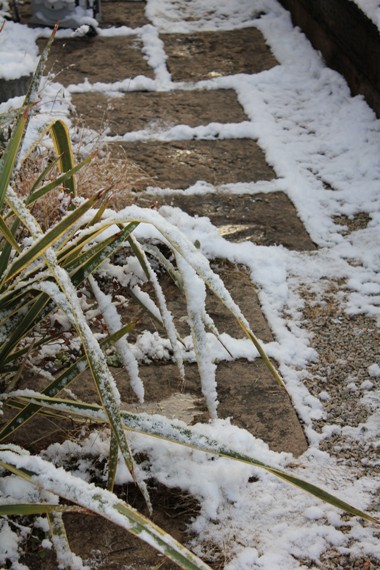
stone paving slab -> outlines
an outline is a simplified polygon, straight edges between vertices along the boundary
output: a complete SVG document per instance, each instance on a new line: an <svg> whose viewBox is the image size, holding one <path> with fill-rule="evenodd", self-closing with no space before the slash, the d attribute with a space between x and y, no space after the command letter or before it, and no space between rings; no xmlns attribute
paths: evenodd
<svg viewBox="0 0 380 570"><path fill-rule="evenodd" d="M142 75L154 79L154 73L141 52L142 44L138 37L122 36L106 37L86 37L61 40L57 38L52 46L47 66L47 71L52 71L57 74L57 80L65 86L84 82L87 78L90 83L98 82L111 83ZM47 41L38 41L41 51Z"/></svg>
<svg viewBox="0 0 380 570"><path fill-rule="evenodd" d="M216 140L200 140L165 142L150 141L146 142L116 143L128 157L148 173L159 187L165 187L173 189L186 189L200 180L216 185L239 182L253 182L261 180L271 180L275 178L275 174L273 170L267 163L263 152L256 142L250 139L220 139Z"/></svg>
<svg viewBox="0 0 380 570"><path fill-rule="evenodd" d="M124 26L132 28L138 28L151 23L145 16L145 12L146 2L141 0L101 0L101 19L100 24L101 28ZM22 23L28 24L32 15L31 0L23 0L17 4Z"/></svg>
<svg viewBox="0 0 380 570"><path fill-rule="evenodd" d="M221 278L226 287L254 329L255 335L264 342L273 342L273 336L270 328L262 312L257 292L247 271L243 266L237 266L223 260L216 260L211 263L212 268ZM210 316L214 321L220 333L225 332L234 338L246 338L244 333L234 318L218 298L212 292L208 291L206 307ZM190 330L186 320L187 311L184 297L169 277L162 277L159 282L164 289L167 300L168 306L174 317L177 329L182 336L190 335ZM140 322L135 329L139 332Z"/></svg>
<svg viewBox="0 0 380 570"><path fill-rule="evenodd" d="M150 23L150 21L146 18L145 13L146 2L141 1L115 0L101 0L101 27L120 26L126 26L132 28L138 28Z"/></svg>
<svg viewBox="0 0 380 570"><path fill-rule="evenodd" d="M311 251L316 249L304 226L298 217L296 209L285 193L277 191L266 194L261 193L252 195L251 194L233 195L222 193L212 193L193 196L176 193L171 196L157 197L157 204L163 203L179 207L192 216L207 216L223 237L234 242L241 242L249 240L256 244L265 246L280 245L292 250L303 251Z"/></svg>
<svg viewBox="0 0 380 570"><path fill-rule="evenodd" d="M220 276L228 290L252 326L257 337L264 342L272 342L274 337L262 312L256 289L245 266L237 266L219 258L211 263L212 269ZM160 284L164 291L168 306L172 314L177 329L182 338L190 335L190 329L188 324L186 303L184 294L177 288L169 276L160 274ZM246 338L243 331L234 318L221 302L212 292L208 290L206 307L209 314L214 321L220 333L225 332L234 338ZM120 313L126 322L136 321L136 325L129 335L129 339L136 340L137 336L146 330L162 332L158 324L136 303L129 303L125 309L119 308ZM146 283L141 289L155 299L153 288L150 283ZM104 281L103 288L111 287L113 285ZM126 290L125 295L129 295Z"/></svg>
<svg viewBox="0 0 380 570"><path fill-rule="evenodd" d="M217 370L218 395L219 403L218 411L221 418L231 417L234 423L248 430L268 443L273 450L291 452L298 456L307 449L305 437L291 402L285 392L278 387L262 360L259 358L250 363L245 360L218 363ZM147 406L138 406L133 411L147 411L151 413L164 413L169 417L181 417L185 414L187 422L189 412L194 417L194 421L208 421L208 414L201 392L198 368L193 364L186 364L186 382L182 387L176 365L163 361L152 366L141 365L140 370L144 383ZM256 336L263 342L274 341L272 333L262 312L256 290L246 269L222 260L214 260L211 265L214 271L220 275L225 285L250 323ZM185 318L186 309L184 296L167 276L161 276L160 283L166 295L168 307L173 316L179 334L184 337L191 333ZM207 311L221 332L225 332L233 338L244 338L244 333L235 320L217 297L210 293L207 302ZM157 327L147 315L136 311L136 306L127 305L128 320L140 319L130 339L146 330L154 331ZM132 403L137 401L131 389L124 370L115 370L115 377L124 401ZM86 382L76 382L77 390L84 390L78 386L87 386ZM171 397L171 415L165 407ZM180 394L188 394L190 398L179 398ZM143 289L149 291L149 285ZM227 361L230 356L226 353Z"/></svg>
<svg viewBox="0 0 380 570"><path fill-rule="evenodd" d="M105 122L109 130L107 134L111 136L122 135L128 132L148 128L163 128L181 124L187 125L191 127L208 124L212 122L225 123L237 123L248 120L237 98L235 90L230 89L221 90L204 90L157 92L128 92L121 96L109 96L98 93L89 93L73 94L72 101L81 120L87 127L99 131L103 131Z"/></svg>
<svg viewBox="0 0 380 570"><path fill-rule="evenodd" d="M272 332L263 314L256 289L248 272L245 267L233 264L224 260L217 259L211 262L212 269L218 274L245 316L252 325L255 334L262 342L273 342L273 337ZM210 293L207 300L206 305L207 310L221 333L223 331L235 338L245 338L245 334L226 308L216 296Z"/></svg>
<svg viewBox="0 0 380 570"><path fill-rule="evenodd" d="M165 51L168 56L168 68L174 81L196 81L241 73L253 74L272 68L277 65L277 61L267 45L261 32L255 28L244 28L246 29L214 32L201 32L190 34L164 34L160 36L164 43Z"/></svg>
<svg viewBox="0 0 380 570"><path fill-rule="evenodd" d="M243 360L219 363L217 371L218 394L219 404L218 409L219 417L224 418L230 417L233 424L248 430L256 437L263 439L275 451L288 451L299 457L307 448L306 439L290 399L270 375L262 360L257 360L253 363L248 363Z"/></svg>
<svg viewBox="0 0 380 570"><path fill-rule="evenodd" d="M218 411L219 418L231 418L232 423L250 431L253 435L262 439L275 451L288 451L297 456L303 453L307 448L306 440L291 402L285 391L280 388L272 377L261 359L250 362L243 360L219 363L217 369L218 398L219 402ZM207 422L209 418L202 395L198 370L195 364L185 364L186 376L185 386L182 386L176 365L162 361L149 365L140 364L140 375L144 382L146 403L142 405L137 403L125 370L120 368L111 368L123 400L127 404L127 409L134 412L162 413L166 403L170 398L173 417L181 418L182 414L193 416L193 423L203 421ZM91 381L91 373L86 370L72 385L72 389L79 399L86 398L96 402L98 398L94 385ZM23 437L20 429L19 438ZM159 406L163 401L163 409Z"/></svg>

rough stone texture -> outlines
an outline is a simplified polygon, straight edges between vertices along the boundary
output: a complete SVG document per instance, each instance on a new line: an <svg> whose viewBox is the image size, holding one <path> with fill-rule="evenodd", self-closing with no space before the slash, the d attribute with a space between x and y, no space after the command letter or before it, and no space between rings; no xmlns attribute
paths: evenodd
<svg viewBox="0 0 380 570"><path fill-rule="evenodd" d="M262 342L269 342L273 341L273 337L272 332L262 312L259 299L251 277L248 273L245 267L219 260L214 260L211 264L212 269L222 278L223 282L247 319L252 325L256 335ZM206 305L207 309L220 331L222 330L236 338L244 338L244 333L229 312L215 295L211 294Z"/></svg>
<svg viewBox="0 0 380 570"><path fill-rule="evenodd" d="M249 431L255 436L264 440L274 451L288 451L297 456L307 450L307 443L291 401L284 390L279 387L270 375L263 362L259 360L250 365L243 361L236 361L232 363L223 363L218 366L217 376L219 405L218 410L220 417L230 417L232 423Z"/></svg>
<svg viewBox="0 0 380 570"><path fill-rule="evenodd" d="M150 23L145 14L145 10L146 2L133 0L134 1L122 0L101 0L101 27L122 26L126 26L132 28L137 28Z"/></svg>
<svg viewBox="0 0 380 570"><path fill-rule="evenodd" d="M365 423L368 415L368 408L363 401L367 393L378 384L379 378L370 376L368 368L370 364L380 362L380 335L376 320L365 315L347 315L336 297L342 296L342 290L337 283L332 282L321 299L305 292L304 316L309 331L313 333L311 344L319 354L319 360L308 367L310 374L304 381L311 393L318 397L321 392L328 394L324 399L325 418L314 422L315 430L322 432L325 425L346 426L360 428L360 424ZM378 447L337 431L321 442L321 448L333 454L347 464L351 464L363 476L369 468L373 474L380 473L380 466L378 460ZM362 433L366 433L367 427L363 425ZM357 457L363 458L358 464Z"/></svg>
<svg viewBox="0 0 380 570"><path fill-rule="evenodd" d="M254 140L248 139L227 139L210 141L205 140L191 141L159 142L152 141L144 142L117 143L123 150L129 159L133 160L149 174L159 187L175 189L185 189L199 181L205 181L211 184L216 185L238 182L248 182L273 179L275 175L271 167L266 163L264 153Z"/></svg>
<svg viewBox="0 0 380 570"><path fill-rule="evenodd" d="M122 135L128 132L148 128L155 130L176 125L187 125L191 127L208 124L213 122L222 123L238 123L247 119L234 90L226 89L227 90L155 92L130 92L116 96L107 96L99 93L73 94L72 101L81 120L89 127L98 131L103 129L105 124L110 129L106 132L109 136Z"/></svg>
<svg viewBox="0 0 380 570"><path fill-rule="evenodd" d="M174 81L197 81L210 78L241 73L257 73L275 66L277 62L273 55L264 42L262 34L255 28L245 28L245 29L217 32L203 32L191 34L162 34L161 38L164 43L165 50L168 55L168 68Z"/></svg>
<svg viewBox="0 0 380 570"><path fill-rule="evenodd" d="M219 233L229 240L239 242L250 240L258 245L282 245L290 249L301 251L308 251L317 249L298 217L296 210L286 194L279 192L273 192L269 194L251 194L233 195L225 193L214 193L198 195L195 200L192 196L175 193L156 198L157 205L163 203L179 207L193 216L207 216L218 229Z"/></svg>
<svg viewBox="0 0 380 570"><path fill-rule="evenodd" d="M231 419L231 423L248 430L255 436L262 439L275 451L288 451L299 457L307 448L307 442L291 401L284 390L279 387L271 376L262 360L258 359L253 362L239 361L218 363L217 372L218 396L218 417ZM143 412L163 414L173 418L185 419L190 423L210 420L201 391L199 375L195 365L186 365L186 381L183 388L181 383L176 365L169 363L157 362L152 366L140 365L140 374L145 386L145 404L138 404L129 384L129 380L125 371L121 369L112 369L126 408L133 412ZM92 382L90 372L85 372L73 386L73 390L79 398L97 398ZM167 412L165 402L171 399L171 414ZM193 417L193 421L188 420L189 412Z"/></svg>
<svg viewBox="0 0 380 570"><path fill-rule="evenodd" d="M77 83L83 83L86 79L92 83L98 82L111 83L134 77L140 74L153 78L153 71L143 56L141 49L141 41L136 37L113 37L105 38L97 36L93 37L75 38L62 40L58 39L53 43L50 53L47 70L56 74L57 80L65 86ZM42 50L45 41L40 40L39 45Z"/></svg>
<svg viewBox="0 0 380 570"><path fill-rule="evenodd" d="M81 515L73 514L64 517L68 531L68 537L74 551L82 553L82 557L90 567L99 570L151 570L162 567L163 570L178 570L178 565L171 562L146 543L142 549L140 538L131 535L119 527L111 523L105 524L104 519L92 517L90 526L88 515ZM183 541L188 534L187 526L199 511L199 504L193 497L176 488L172 489L151 482L149 489L153 510L151 519L154 523L163 528L179 541ZM132 485L117 489L119 496L140 512L148 516L146 506L140 494ZM94 550L94 537L96 537L97 550Z"/></svg>

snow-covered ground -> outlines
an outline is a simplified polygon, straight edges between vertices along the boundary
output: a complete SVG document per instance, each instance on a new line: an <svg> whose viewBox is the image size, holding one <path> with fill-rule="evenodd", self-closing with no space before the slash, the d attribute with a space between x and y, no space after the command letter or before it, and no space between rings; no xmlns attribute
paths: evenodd
<svg viewBox="0 0 380 570"><path fill-rule="evenodd" d="M289 251L282 247L260 247L248 242L239 244L226 242L206 218L192 219L184 213L165 207L161 212L170 221L177 222L192 241L198 240L205 256L226 258L247 266L258 289L263 310L276 340L265 348L277 360L298 413L306 426L309 448L293 468L293 472L336 493L342 499L373 512L380 483L379 462L358 478L355 466L338 463L332 454L320 449L321 435L314 426L314 421L325 416L324 401L329 392L328 379L321 399L311 394L304 383L303 369L316 355L310 344L310 335L302 319L303 302L300 291L306 289L323 295L323 283L345 281L345 293L339 297L342 309L348 316L363 314L380 324L380 122L361 96L352 97L343 78L327 67L299 30L292 27L289 16L275 0L191 0L147 0L146 13L153 25L136 30L125 28L98 30L101 35L140 35L149 62L156 72L155 79L122 77L115 85L85 83L67 88L66 94L87 90L113 92L129 89L168 90L195 87L205 89L231 88L235 90L249 120L239 124L223 124L192 128L182 125L158 132L149 130L125 134L123 140L161 139L222 138L250 137L257 140L278 177L273 182L227 185L225 191L251 193L281 191L289 196L318 250L311 253ZM304 561L311 560L316 569L322 554L331 549L346 554L380 559L380 547L376 528L357 519L343 520L341 513L265 473L254 471L257 481L252 485L246 485L253 469L219 459L217 468L201 454L178 450L178 461L171 461L172 446L156 442L150 449L155 476L163 482L188 490L202 500L202 510L192 526L199 536L192 545L198 553L207 552L207 544L214 543L226 551L226 570L296 570L306 568ZM237 29L255 25L263 34L280 65L259 74L221 77L191 85L173 83L167 70L163 45L158 36L159 32L184 33L196 31ZM258 454L270 464L284 467L294 460L287 454L274 454L266 445L224 421L216 421L206 429L246 453ZM366 429L366 443L378 447L380 434L379 393L380 363L369 359L367 383L361 385L361 403L369 412L362 427ZM0 50L34 53L22 43L29 37L18 33L18 26L9 22L5 45L0 34ZM368 226L346 234L334 219L342 215L352 219L359 212L369 216ZM355 0L369 15L378 18L379 4L371 0ZM213 190L209 185L198 183L186 192L195 193ZM234 343L235 356L247 349ZM148 444L138 439L135 446L143 448ZM36 36L45 32L37 29L27 33Z"/></svg>

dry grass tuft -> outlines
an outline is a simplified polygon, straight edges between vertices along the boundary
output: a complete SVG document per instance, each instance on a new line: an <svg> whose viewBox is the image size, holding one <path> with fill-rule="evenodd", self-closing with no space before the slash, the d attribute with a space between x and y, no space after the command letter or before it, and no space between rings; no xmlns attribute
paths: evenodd
<svg viewBox="0 0 380 570"><path fill-rule="evenodd" d="M135 163L126 156L113 157L108 147L104 146L102 150L97 152L91 161L76 174L78 195L87 199L99 190L107 189L109 193L109 207L119 210L134 203L136 194L144 191L147 186L153 184L152 178ZM21 196L28 196L35 182L40 174L52 159L50 150L41 146L37 148L26 159L17 173L13 183L14 187ZM32 206L32 212L45 231L60 219L67 209L70 198L61 187L50 192ZM54 167L40 184L45 184L59 175L58 168ZM146 199L146 208L151 205L150 200ZM141 204L141 197L138 202Z"/></svg>
<svg viewBox="0 0 380 570"><path fill-rule="evenodd" d="M110 206L117 210L119 210L129 205L133 204L135 194L144 191L148 185L154 185L153 179L125 154L116 158L111 155L110 149L106 146L101 152L97 153L90 163L82 168L77 175L78 189L78 195L88 198L95 192L102 189L107 189L111 192ZM150 203L147 199L147 207Z"/></svg>
<svg viewBox="0 0 380 570"><path fill-rule="evenodd" d="M53 158L50 152L46 149L39 149L33 151L23 162L21 167L16 174L13 183L14 188L20 196L27 197L30 193L33 186L40 175L47 165ZM31 211L45 231L54 223L61 218L66 209L67 199L63 187L53 190L41 199L36 201L31 207ZM59 175L58 168L55 166L49 173L47 177L41 182L41 186L53 180Z"/></svg>

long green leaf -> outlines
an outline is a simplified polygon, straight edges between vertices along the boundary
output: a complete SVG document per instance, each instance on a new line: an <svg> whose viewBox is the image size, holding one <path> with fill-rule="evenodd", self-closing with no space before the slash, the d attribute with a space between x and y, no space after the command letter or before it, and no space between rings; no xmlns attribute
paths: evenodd
<svg viewBox="0 0 380 570"><path fill-rule="evenodd" d="M173 561L185 570L211 570L210 567L166 532L126 503L117 498L114 494L79 479L68 473L58 469L48 462L36 457L16 453L12 450L5 447L0 450L0 466L9 471L46 490L87 509L118 525L147 543ZM48 471L49 477L45 477Z"/></svg>
<svg viewBox="0 0 380 570"><path fill-rule="evenodd" d="M26 203L30 203L30 199L34 192L42 185L43 181L48 175L57 163L58 163L59 157L54 157L56 158L52 159L42 171L34 182L31 188L30 193L26 201Z"/></svg>
<svg viewBox="0 0 380 570"><path fill-rule="evenodd" d="M30 352L30 344L20 349L12 352L8 354L6 363L0 364L0 371L9 367L13 364L13 367L18 368L18 360ZM40 347L48 344L52 342L56 341L61 338L60 334L58 331L56 335L50 336L43 336L38 339L33 339L33 350L37 351Z"/></svg>
<svg viewBox="0 0 380 570"><path fill-rule="evenodd" d="M46 64L47 59L50 51L51 46L55 38L56 33L58 29L58 23L54 27L46 45L41 55L31 81L23 103L24 107L28 105L32 102L36 100L36 98L40 83Z"/></svg>
<svg viewBox="0 0 380 570"><path fill-rule="evenodd" d="M376 524L380 524L380 520L345 502L317 486L274 467L268 465L252 457L239 453L228 447L222 442L212 440L205 435L201 435L190 426L181 426L176 422L172 422L166 418L155 415L151 418L146 414L133 414L122 410L121 415L125 429L145 435L154 437L175 443L197 450L227 458L261 468L275 476L318 498L324 502L353 515L358 516ZM48 408L90 418L95 421L103 422L107 419L100 406L92 405L81 402L74 402L67 400L51 399L37 395L29 397L22 397L26 402L30 399Z"/></svg>
<svg viewBox="0 0 380 570"><path fill-rule="evenodd" d="M22 112L19 117L3 155L0 160L0 211L2 211L7 189L13 173L19 151L25 131L29 112L29 108L27 107Z"/></svg>
<svg viewBox="0 0 380 570"><path fill-rule="evenodd" d="M62 512L59 511L47 512L47 518L49 525L50 532L57 559L58 567L67 570L74 570L78 567L75 562L74 555L70 547L63 519Z"/></svg>
<svg viewBox="0 0 380 570"><path fill-rule="evenodd" d="M49 301L49 297L45 294L41 293L31 307L26 313L24 317L19 321L13 331L8 336L0 351L0 363L6 364L9 360L10 355L12 351L26 335L28 331L32 329L36 322L40 321L41 314Z"/></svg>
<svg viewBox="0 0 380 570"><path fill-rule="evenodd" d="M49 295L76 328L86 355L99 396L113 430L126 465L145 498L148 508L151 508L145 482L137 476L137 469L121 424L119 395L116 385L109 369L104 355L98 342L89 327L79 303L74 286L65 270L59 266L54 250L47 245L42 254L49 272L54 279L54 283L42 282L34 287ZM30 233L32 237L40 242L42 233L38 223L13 191L9 191L8 201ZM71 216L77 214L81 207L79 207ZM84 204L88 206L91 199Z"/></svg>
<svg viewBox="0 0 380 570"><path fill-rule="evenodd" d="M81 168L91 160L92 160L92 154L76 165L71 168L70 170L65 172L50 182L36 189L31 193L25 203L29 205L31 204L52 190L56 188L63 183L73 178L74 174L78 172ZM59 156L57 160L60 160Z"/></svg>
<svg viewBox="0 0 380 570"><path fill-rule="evenodd" d="M121 233L110 237L86 251L82 254L74 257L72 263L63 263L63 265L71 274L72 283L77 287L107 258L111 256L117 249L121 247L130 233L137 227L138 223L134 223L125 227ZM51 301L46 302L48 298L45 294L41 294L29 311L18 325L16 330L8 337L0 352L0 360L7 362L10 354L21 338L31 330L38 319L46 316L54 308L54 303ZM22 291L16 290L14 294L16 298L22 294ZM5 304L6 297L2 301L3 307L11 302L10 298ZM12 297L12 291L8 296Z"/></svg>
<svg viewBox="0 0 380 570"><path fill-rule="evenodd" d="M118 251L124 244L127 238L136 228L139 224L138 222L129 224L119 233L111 236L102 242L85 251L79 256L72 260L70 258L68 263L63 264L66 270L70 273L72 281L76 287L77 285L82 282L100 266L103 261Z"/></svg>
<svg viewBox="0 0 380 570"><path fill-rule="evenodd" d="M11 247L13 247L19 254L21 251L21 249L16 241L12 232L9 228L5 222L3 217L0 214L0 233L2 233L5 239Z"/></svg>
<svg viewBox="0 0 380 570"><path fill-rule="evenodd" d="M183 290L183 280L180 272L176 269L171 261L165 257L158 247L148 243L141 246L144 251L149 255L153 257L158 261L168 274L171 278L176 286L181 290Z"/></svg>
<svg viewBox="0 0 380 570"><path fill-rule="evenodd" d="M61 173L71 173L65 180L67 186L67 190L75 197L77 193L75 176L74 175L74 159L71 145L69 132L66 125L62 120L58 119L51 124L49 128L56 152L59 157L59 165Z"/></svg>
<svg viewBox="0 0 380 570"><path fill-rule="evenodd" d="M143 253L139 248L137 244L132 238L128 238L128 243L129 243L132 250L140 264L140 265L144 272L147 279L150 279L150 273L145 260Z"/></svg>
<svg viewBox="0 0 380 570"><path fill-rule="evenodd" d="M48 248L61 238L63 234L69 230L99 199L102 193L97 193L68 215L49 231L44 235L32 246L23 254L19 256L11 266L5 278L5 282L11 280L38 258L42 256ZM15 214L19 216L19 212L15 210Z"/></svg>
<svg viewBox="0 0 380 570"><path fill-rule="evenodd" d="M107 489L112 492L114 487L118 463L118 443L116 438L113 432L111 432L110 443L110 448L108 461L107 465L108 465Z"/></svg>
<svg viewBox="0 0 380 570"><path fill-rule="evenodd" d="M0 259L0 282L2 279L4 274L7 269L12 251L12 245L7 241L2 248ZM15 236L20 224L19 220L16 219L12 225L11 232L13 237Z"/></svg>
<svg viewBox="0 0 380 570"><path fill-rule="evenodd" d="M60 374L41 392L48 397L54 397L65 388L69 386L71 382L77 378L79 374L88 368L88 362L85 355ZM4 440L22 426L41 410L41 406L37 404L28 404L0 430L0 441ZM105 351L121 338L127 334L135 327L136 323L129 323L115 333L102 340L101 345L102 350Z"/></svg>
<svg viewBox="0 0 380 570"><path fill-rule="evenodd" d="M57 512L77 512L83 513L88 512L87 510L77 506L63 505L40 503L20 503L16 504L4 504L0 505L0 516L7 516L16 515L23 516L38 515Z"/></svg>

